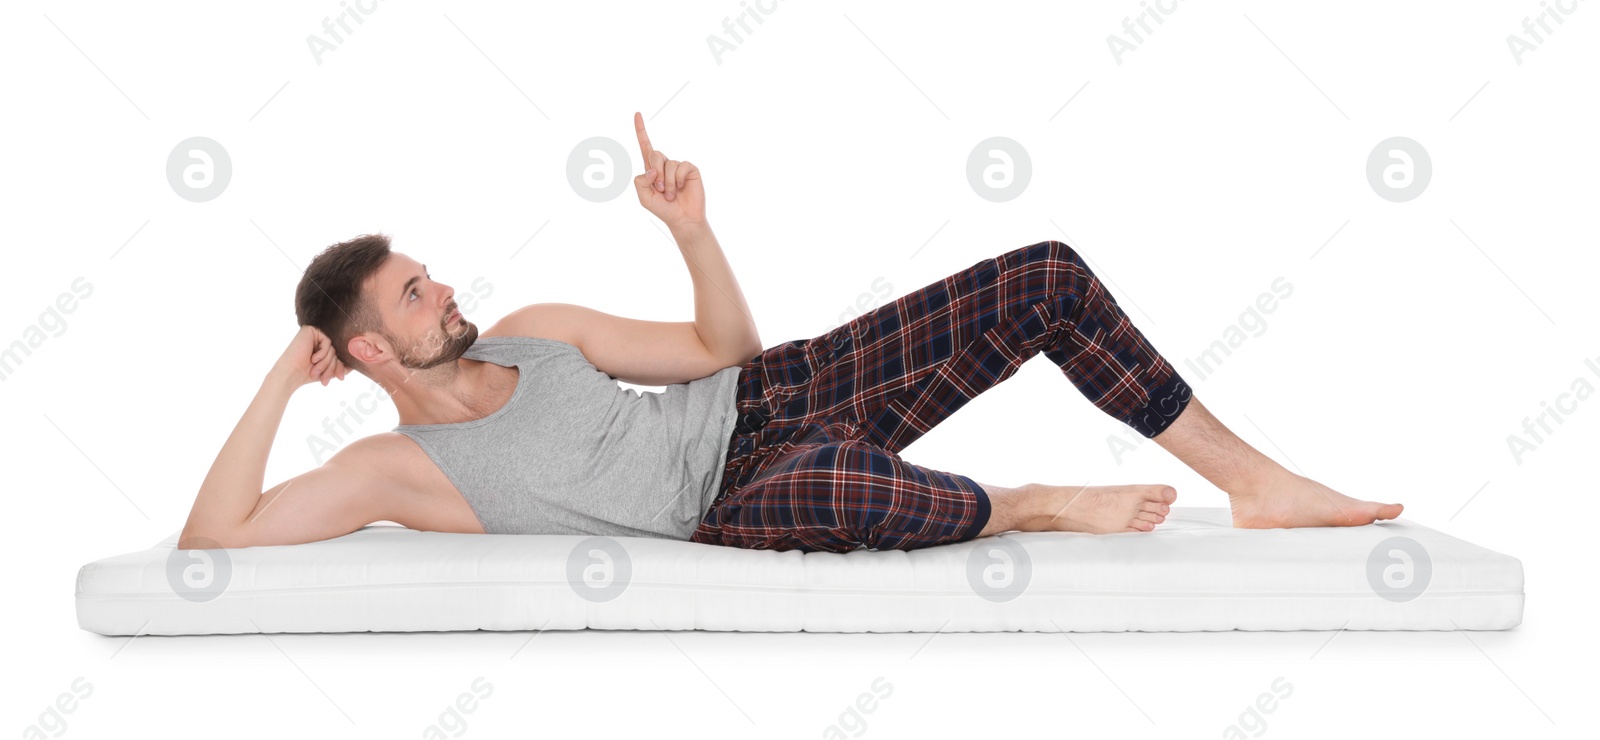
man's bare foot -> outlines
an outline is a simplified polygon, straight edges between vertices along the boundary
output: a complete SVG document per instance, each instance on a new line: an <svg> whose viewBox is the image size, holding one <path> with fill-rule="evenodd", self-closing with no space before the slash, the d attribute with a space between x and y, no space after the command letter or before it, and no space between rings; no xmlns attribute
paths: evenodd
<svg viewBox="0 0 1600 740"><path fill-rule="evenodd" d="M1030 531L1069 531L1099 534L1106 533L1149 531L1164 521L1176 496L1176 489L1166 485L1072 486L1052 486L1039 484L1038 489L1043 492L1042 513L1024 526Z"/></svg>
<svg viewBox="0 0 1600 740"><path fill-rule="evenodd" d="M1355 526L1369 524L1377 520L1396 519L1404 508L1399 504L1385 504L1351 498L1315 481L1284 469L1278 469L1264 482L1248 489L1229 493L1234 528L1278 528Z"/></svg>

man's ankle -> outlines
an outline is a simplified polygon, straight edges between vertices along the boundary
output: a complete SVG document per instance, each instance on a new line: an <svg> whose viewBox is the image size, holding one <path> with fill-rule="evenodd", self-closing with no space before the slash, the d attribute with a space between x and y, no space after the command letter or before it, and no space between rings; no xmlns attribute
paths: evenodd
<svg viewBox="0 0 1600 740"><path fill-rule="evenodd" d="M1226 486L1220 486L1231 499L1263 497L1270 494L1273 489L1294 474L1275 462L1268 460L1266 464L1238 476Z"/></svg>

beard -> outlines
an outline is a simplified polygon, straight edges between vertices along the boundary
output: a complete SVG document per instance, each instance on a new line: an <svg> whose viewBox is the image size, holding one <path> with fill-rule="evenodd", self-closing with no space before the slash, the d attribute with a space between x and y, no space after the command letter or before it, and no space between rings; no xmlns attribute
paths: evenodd
<svg viewBox="0 0 1600 740"><path fill-rule="evenodd" d="M448 324L432 330L420 338L404 341L384 333L391 345L398 348L397 358L401 365L411 370L424 370L458 360L478 339L478 328L463 317L453 331Z"/></svg>

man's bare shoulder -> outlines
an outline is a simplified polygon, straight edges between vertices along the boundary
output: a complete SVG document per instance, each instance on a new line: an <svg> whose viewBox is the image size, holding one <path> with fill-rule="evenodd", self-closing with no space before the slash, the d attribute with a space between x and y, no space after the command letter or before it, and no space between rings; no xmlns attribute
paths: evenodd
<svg viewBox="0 0 1600 740"><path fill-rule="evenodd" d="M415 441L403 434L391 431L378 433L354 440L326 461L331 464L351 465L382 473L387 477L398 475L404 476L411 472L410 468L423 464L431 464L431 460Z"/></svg>
<svg viewBox="0 0 1600 740"><path fill-rule="evenodd" d="M362 473L364 477L386 484L385 488L398 489L419 493L442 493L441 483L448 485L448 479L443 476L427 454L414 440L398 432L380 432L351 442L328 459L323 465L342 467Z"/></svg>
<svg viewBox="0 0 1600 740"><path fill-rule="evenodd" d="M573 344L576 329L574 312L583 307L559 303L540 303L522 307L510 313L481 333L479 337L527 337L549 339Z"/></svg>

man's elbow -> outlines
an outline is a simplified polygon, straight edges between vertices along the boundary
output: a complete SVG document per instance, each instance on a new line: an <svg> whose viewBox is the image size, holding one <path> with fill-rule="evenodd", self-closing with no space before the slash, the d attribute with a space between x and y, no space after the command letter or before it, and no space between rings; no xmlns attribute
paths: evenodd
<svg viewBox="0 0 1600 740"><path fill-rule="evenodd" d="M197 528L187 525L180 534L176 547L180 550L234 548L245 546L242 538L236 528L214 527Z"/></svg>
<svg viewBox="0 0 1600 740"><path fill-rule="evenodd" d="M758 342L735 356L729 361L728 366L742 366L748 363L763 352L764 348Z"/></svg>
<svg viewBox="0 0 1600 740"><path fill-rule="evenodd" d="M195 520L191 518L181 530L176 547L180 550L207 549L231 549L247 547L267 543L259 525L249 521L232 522L224 520Z"/></svg>

